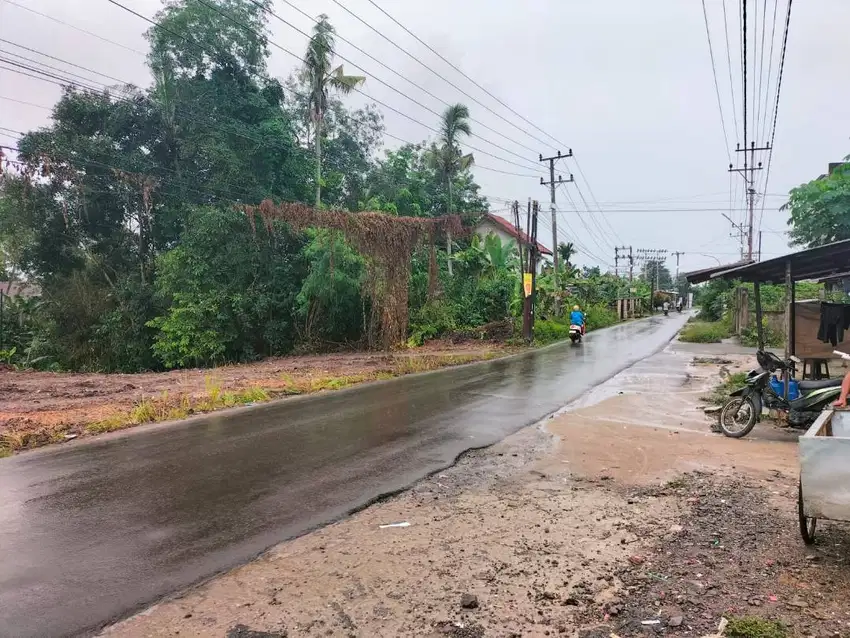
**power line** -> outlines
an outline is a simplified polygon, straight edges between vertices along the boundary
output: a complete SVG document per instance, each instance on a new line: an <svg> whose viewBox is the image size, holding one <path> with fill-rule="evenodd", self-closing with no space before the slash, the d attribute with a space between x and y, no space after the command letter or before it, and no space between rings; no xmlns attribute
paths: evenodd
<svg viewBox="0 0 850 638"><path fill-rule="evenodd" d="M99 35L76 26L49 15L42 13L31 8L20 4L12 0L5 0L6 3L57 23L68 27L107 43L129 51L146 58L146 53L137 50Z"/></svg>
<svg viewBox="0 0 850 638"><path fill-rule="evenodd" d="M726 47L728 71L731 97L732 101L732 106L733 120L735 128L736 139L739 139L739 132L737 120L737 108L735 98L734 86L732 73L731 50L729 39L729 34L726 7L726 0L722 0L722 4L724 23L724 30Z"/></svg>
<svg viewBox="0 0 850 638"><path fill-rule="evenodd" d="M374 80L438 118L443 117L440 113L422 103L380 78L370 73L361 66L335 51L334 54L344 61L350 64L364 73ZM274 17L281 22L311 40L312 36L283 18L273 10L267 8L257 0L251 0L249 1L266 13ZM527 158L488 139L471 132L471 136L479 139L499 149L524 161L528 161ZM242 25L246 28L250 28L249 25ZM204 0L198 0L205 4ZM304 60L299 55L299 59ZM538 168L535 163L534 168ZM225 14L219 11L221 15Z"/></svg>
<svg viewBox="0 0 850 638"><path fill-rule="evenodd" d="M563 193L572 207L576 217L581 225L586 231L589 237L597 247L601 250L603 254L607 253L609 248L613 248L612 242L607 242L604 238L604 233L596 222L592 214L589 210L585 211L589 216L591 221L595 223L600 235L598 235L593 231L584 219L581 211L579 211L566 188L562 183L560 186ZM561 209L555 209L562 215L568 212Z"/></svg>
<svg viewBox="0 0 850 638"><path fill-rule="evenodd" d="M788 0L783 38L783 42L780 57L780 63L778 75L771 135L770 147L765 182L765 191L767 189L772 161L772 157L777 124L782 84L787 46L789 28L792 5L793 0ZM764 210L764 205L760 212L760 225Z"/></svg>
<svg viewBox="0 0 850 638"><path fill-rule="evenodd" d="M767 0L763 0L761 39L760 51L758 61L758 79L757 84L754 78L754 86L757 86L756 92L757 96L756 105L755 126L753 130L757 137L761 121L762 88L763 84L764 68L764 53L767 18Z"/></svg>
<svg viewBox="0 0 850 638"><path fill-rule="evenodd" d="M43 109L51 112L53 108L26 101L13 98L6 96L0 95L0 100L5 100L17 103L35 108Z"/></svg>
<svg viewBox="0 0 850 638"><path fill-rule="evenodd" d="M338 0L332 0L333 2L390 43L406 55L470 99L474 101L494 115L535 140L547 146L554 148L551 143L543 140L507 119L456 85L413 55L345 6ZM555 141L558 146L568 147L517 112L474 80L415 34L380 6L372 0L368 0L371 4L388 18L428 49L465 78L509 111L546 136Z"/></svg>
<svg viewBox="0 0 850 638"><path fill-rule="evenodd" d="M708 19L705 0L702 0L702 4L705 26L712 69L713 78L723 135L724 143L724 147L729 161L731 164L731 156L729 150L728 136L723 111L716 70L716 66L710 34Z"/></svg>
<svg viewBox="0 0 850 638"><path fill-rule="evenodd" d="M44 62L3 49L0 49L0 54L10 55L16 58L45 68L53 72L62 73L73 78L87 82L97 82L97 80L69 71L48 64ZM3 59L3 61L10 64L14 64L13 60ZM39 69L25 66L21 68L27 68L30 70L36 71ZM122 92L127 92L126 90L122 90Z"/></svg>
<svg viewBox="0 0 850 638"><path fill-rule="evenodd" d="M101 88L73 81L49 72L45 73L44 70L17 63L11 60L3 60L8 63L24 69L32 71L42 75L38 76L28 74L16 69L11 69L0 66L0 68L26 76L45 81L64 87L71 86L91 91L99 92ZM25 49L36 54L85 70L93 74L110 79L126 86L134 86L129 82L74 63L10 41L0 39L5 42ZM68 72L68 71L12 53L9 54L33 62L58 73L63 73L67 75L73 75L88 82L97 82L96 80ZM494 168L476 163L474 168L522 177L538 178L538 176L528 173L518 173ZM155 22L132 10L127 8L133 15L144 19L154 25L167 31L171 34L197 47L195 43L189 41L181 35ZM36 104L3 96L8 100L51 111L51 107ZM230 130L232 134L260 143L264 142L260 139ZM384 135L398 140L404 143L415 144L409 141L384 131ZM117 97L117 101L126 101ZM120 8L126 8L122 4ZM192 115L193 119L198 115Z"/></svg>
<svg viewBox="0 0 850 638"><path fill-rule="evenodd" d="M770 101L771 95L770 87L772 72L774 53L775 38L777 21L778 7L778 0L774 0L774 6L771 37L771 44L769 54L769 61L767 78L767 85L765 93L764 108L763 112L766 116L763 120L763 126L760 137L764 139L766 135L770 120L771 105Z"/></svg>
<svg viewBox="0 0 850 638"><path fill-rule="evenodd" d="M0 38L0 42L8 44L36 54L74 67L105 78L112 80L121 84L129 85L128 83L114 77L94 70L89 68L37 50L2 38ZM17 57L23 58L23 56L18 55ZM30 61L36 62L35 61L30 59ZM11 53L13 55L17 54Z"/></svg>
<svg viewBox="0 0 850 638"><path fill-rule="evenodd" d="M271 40L248 25L234 18L228 14L205 0L196 0L211 10L217 13L231 22L270 44L276 48L305 63L304 58L284 47L278 43ZM353 90L376 103L433 132L439 133L439 130L414 118L400 110L395 108L355 87ZM121 8L159 28L188 42L186 38L163 26L157 21L147 17L133 10L116 0L106 0L112 4ZM465 146L473 150L498 160L527 170L530 166L519 164L513 161L483 150L466 143ZM537 165L531 164L534 169L538 169Z"/></svg>
<svg viewBox="0 0 850 638"><path fill-rule="evenodd" d="M744 146L745 150L748 146L747 110L747 39L748 35L747 22L747 0L741 0L742 14L742 33L743 51L742 55L743 77L743 120ZM746 163L746 154L745 156L745 165Z"/></svg>
<svg viewBox="0 0 850 638"><path fill-rule="evenodd" d="M602 219L608 227L613 235L619 243L623 244L625 243L614 228L609 222L597 200L591 186L582 169L578 159L574 154L572 159L573 159L580 177L583 180L591 198ZM576 183L576 187L584 202L584 198L581 192L580 186Z"/></svg>
<svg viewBox="0 0 850 638"><path fill-rule="evenodd" d="M391 67L359 46L335 32L335 38L346 43L357 51L366 56L392 73L407 82L427 95L440 102L445 106L451 106L450 103ZM476 124L533 153L538 152L528 146L501 133L495 129L474 118L470 117L470 121ZM284 3L318 25L319 21L288 0L282 0ZM283 19L272 11L272 14L284 23L302 33L304 33ZM250 0L255 4L262 6L255 0Z"/></svg>

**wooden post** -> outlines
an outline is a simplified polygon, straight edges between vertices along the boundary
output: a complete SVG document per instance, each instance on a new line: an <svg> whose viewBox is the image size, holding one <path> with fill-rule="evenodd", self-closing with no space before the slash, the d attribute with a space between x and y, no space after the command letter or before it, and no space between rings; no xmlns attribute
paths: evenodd
<svg viewBox="0 0 850 638"><path fill-rule="evenodd" d="M793 285L791 263L788 259L785 265L785 300L786 304L785 321L786 332L785 339L785 350L784 348L785 359L788 359L791 353L792 331L793 311L792 307L793 303ZM789 394L789 387L790 375L788 370L783 373L784 387L784 395L787 400Z"/></svg>
<svg viewBox="0 0 850 638"><path fill-rule="evenodd" d="M763 350L765 346L764 340L763 317L760 292L760 282L756 281L754 284L755 308L756 314L758 349Z"/></svg>
<svg viewBox="0 0 850 638"><path fill-rule="evenodd" d="M797 282L793 281L791 283L791 327L789 331L791 334L791 345L790 349L792 358L797 352Z"/></svg>

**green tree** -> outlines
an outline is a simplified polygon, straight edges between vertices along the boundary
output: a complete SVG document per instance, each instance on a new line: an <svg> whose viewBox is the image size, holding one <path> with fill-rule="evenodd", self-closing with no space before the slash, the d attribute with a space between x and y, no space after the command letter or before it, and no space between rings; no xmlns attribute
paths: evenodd
<svg viewBox="0 0 850 638"><path fill-rule="evenodd" d="M334 48L335 44L334 31L326 15L321 15L315 27L307 49L302 76L303 81L309 88L309 111L314 130L315 162L315 206L321 208L323 122L328 104L328 91L334 90L346 95L365 81L365 77L345 75L342 64L333 69Z"/></svg>
<svg viewBox="0 0 850 638"><path fill-rule="evenodd" d="M561 242L558 246L558 253L564 269L567 270L571 269L571 261L576 252L574 244L571 242Z"/></svg>
<svg viewBox="0 0 850 638"><path fill-rule="evenodd" d="M791 190L789 200L783 208L790 213L789 224L791 228L788 234L793 245L812 247L850 238L850 166L839 166L831 174L820 177Z"/></svg>
<svg viewBox="0 0 850 638"><path fill-rule="evenodd" d="M468 108L462 104L456 104L446 108L440 123L440 132L436 143L432 145L429 156L430 165L437 170L441 177L446 190L446 214L454 213L453 202L453 185L458 174L468 170L474 162L473 154L463 154L459 144L463 136L471 135ZM449 274L452 274L452 239L450 235L447 239L448 266Z"/></svg>
<svg viewBox="0 0 850 638"><path fill-rule="evenodd" d="M166 311L148 323L155 330L154 353L167 368L218 364L228 361L244 361L288 352L293 347L296 300L305 272L305 264L299 250L301 240L288 234L284 226L276 224L271 231L259 226L253 234L241 213L227 208L199 208L190 211L179 246L160 256L156 293Z"/></svg>

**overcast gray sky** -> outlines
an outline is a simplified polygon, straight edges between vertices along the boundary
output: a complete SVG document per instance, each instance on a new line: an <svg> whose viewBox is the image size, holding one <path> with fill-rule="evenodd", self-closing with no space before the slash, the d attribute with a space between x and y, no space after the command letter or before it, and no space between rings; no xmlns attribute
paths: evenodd
<svg viewBox="0 0 850 638"><path fill-rule="evenodd" d="M721 0L706 0L728 139L722 133L701 0L428 0L375 0L379 5L505 103L566 146L541 144L550 138L513 115L423 47L366 0L338 1L447 79L505 118L501 119L394 47L331 0L290 0L311 15L326 13L340 34L445 101L467 103L473 118L496 130L497 134L473 123L474 132L522 156L523 160L474 137L469 143L502 159L476 152L476 178L496 210L507 208L502 199L538 198L548 216L548 190L539 185L539 178L498 173L484 167L530 175L538 172L536 154L572 148L587 180L583 181L574 163L560 163L560 174L575 173L581 193L572 184L565 189L580 210L584 226L559 188L559 231L586 249L580 263L613 263L613 245L682 251L682 271L737 259L739 244L721 213L729 213L730 183L727 151L742 139L738 2L726 0L739 134L736 140ZM777 210L787 190L824 172L827 164L849 154L850 114L845 66L850 50L850 1L821 0L793 4L775 147L762 226L765 258L786 251L786 215ZM0 37L145 87L150 82L143 56L128 49L146 52L145 22L104 0L0 0ZM379 77L437 112L444 106L340 41L338 52L366 70L365 92L431 126L436 118L377 81ZM55 86L0 69L0 95L50 107L61 91ZM0 98L0 126L24 131L47 124L50 112ZM431 131L383 108L387 132L413 142L427 138ZM307 38L271 18L272 40L300 54ZM270 72L285 78L299 62L273 47ZM274 11L307 32L313 23L280 0L274 1ZM779 0L779 15L769 96L774 90L786 1ZM25 6L124 45L120 48L15 6ZM160 0L122 0L127 6L149 17L159 9ZM764 60L769 53L773 3L768 1ZM741 221L741 179L735 175L735 219ZM749 0L750 24L762 10L762 1ZM546 244L552 243L548 221L539 228ZM583 194L594 212L585 212ZM603 210L596 211L591 191ZM761 39L761 14L756 29ZM4 42L0 49L16 50Z"/></svg>

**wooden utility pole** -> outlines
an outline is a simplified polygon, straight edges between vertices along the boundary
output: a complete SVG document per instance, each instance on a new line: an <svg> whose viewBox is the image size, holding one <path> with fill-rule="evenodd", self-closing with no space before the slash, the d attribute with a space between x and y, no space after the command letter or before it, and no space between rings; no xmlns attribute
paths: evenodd
<svg viewBox="0 0 850 638"><path fill-rule="evenodd" d="M528 230L527 235L529 242L527 253L527 262L523 276L523 336L527 343L533 343L533 332L535 307L536 266L538 258L537 241L537 219L539 206L538 202L529 200L528 204L526 225ZM527 276L531 279L530 290L526 290L525 285Z"/></svg>
<svg viewBox="0 0 850 638"><path fill-rule="evenodd" d="M756 166L755 155L756 151L769 151L771 148L769 144L764 147L757 147L754 141L750 143L750 147L748 149L745 142L744 149L738 144L735 152L744 152L744 165L743 169L735 169L730 163L729 172L736 172L743 175L745 182L747 192L748 204L748 220L746 233L747 241L747 259L753 261L754 228L754 212L756 191L755 189L754 174L756 170L762 170L762 163L758 162ZM747 153L749 153L750 157L748 162Z"/></svg>
<svg viewBox="0 0 850 638"><path fill-rule="evenodd" d="M539 162L549 162L549 181L547 182L541 177L540 181L541 185L549 186L550 190L550 202L551 222L553 242L553 280L555 292L554 303L554 312L557 317L560 313L559 264L557 222L556 193L556 185L575 181L571 173L569 179L565 180L559 175L557 181L555 179L555 162L563 158L572 157L573 154L570 148L567 154L563 156L559 150L556 156L545 158L540 153Z"/></svg>
<svg viewBox="0 0 850 638"><path fill-rule="evenodd" d="M522 238L522 228L520 220L519 205L518 201L515 200L512 205L512 212L517 238ZM523 242L519 240L518 244L519 258L520 282L521 287L522 283L524 271L524 262L523 257L524 253Z"/></svg>

